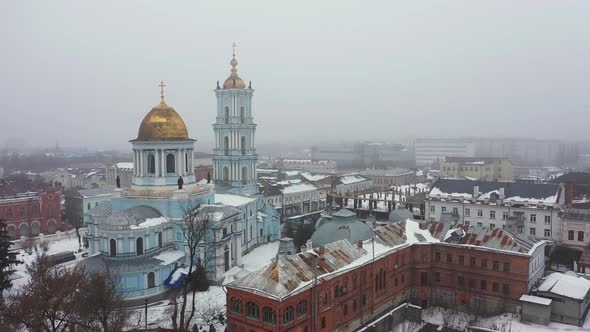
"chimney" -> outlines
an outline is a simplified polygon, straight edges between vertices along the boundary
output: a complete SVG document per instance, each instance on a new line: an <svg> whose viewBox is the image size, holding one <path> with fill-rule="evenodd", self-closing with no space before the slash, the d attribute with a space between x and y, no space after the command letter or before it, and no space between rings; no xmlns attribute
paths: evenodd
<svg viewBox="0 0 590 332"><path fill-rule="evenodd" d="M571 208L574 197L574 186L572 182L571 181L567 181L565 184L565 205L567 208Z"/></svg>
<svg viewBox="0 0 590 332"><path fill-rule="evenodd" d="M313 249L313 245L311 239L310 239L308 240L307 240L305 245L306 249L307 250L311 250Z"/></svg>
<svg viewBox="0 0 590 332"><path fill-rule="evenodd" d="M357 243L357 247L362 249L363 247L363 241L361 240L360 239Z"/></svg>
<svg viewBox="0 0 590 332"><path fill-rule="evenodd" d="M324 246L320 246L317 250L317 252L319 255L323 255L325 252L325 248Z"/></svg>
<svg viewBox="0 0 590 332"><path fill-rule="evenodd" d="M479 186L477 185L476 184L473 188L473 198L477 198L479 195Z"/></svg>
<svg viewBox="0 0 590 332"><path fill-rule="evenodd" d="M505 198L505 189L506 188L502 187L500 188L499 189L499 199L502 200Z"/></svg>

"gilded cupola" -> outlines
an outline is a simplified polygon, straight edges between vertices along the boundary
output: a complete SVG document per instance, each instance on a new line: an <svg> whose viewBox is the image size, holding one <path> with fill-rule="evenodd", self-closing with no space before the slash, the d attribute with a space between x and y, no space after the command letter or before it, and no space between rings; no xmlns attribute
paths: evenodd
<svg viewBox="0 0 590 332"><path fill-rule="evenodd" d="M166 141L185 140L189 139L186 126L183 120L177 112L165 102L163 89L165 85L162 81L160 85L161 91L161 99L160 103L153 107L149 113L144 118L140 125L136 141Z"/></svg>

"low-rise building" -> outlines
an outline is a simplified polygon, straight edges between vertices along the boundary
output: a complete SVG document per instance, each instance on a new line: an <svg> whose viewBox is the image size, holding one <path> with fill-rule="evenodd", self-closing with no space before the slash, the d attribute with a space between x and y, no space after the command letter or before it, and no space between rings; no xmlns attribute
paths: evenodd
<svg viewBox="0 0 590 332"><path fill-rule="evenodd" d="M333 192L340 194L346 194L361 193L368 192L373 189L374 182L367 177L363 176L359 174L347 174L343 175L336 176L332 182Z"/></svg>
<svg viewBox="0 0 590 332"><path fill-rule="evenodd" d="M23 236L36 236L41 233L52 234L58 230L62 229L61 216L61 193L58 188L50 188L47 190L35 192L18 193L4 179L0 179L0 217L7 225L6 229L10 238L15 238Z"/></svg>
<svg viewBox="0 0 590 332"><path fill-rule="evenodd" d="M353 331L403 303L411 302L425 308L431 306L447 306L479 314L496 314L500 312L517 312L521 295L528 292L543 274L545 241L522 237L500 229L488 229L476 226L452 225L435 222L420 224L412 219L375 229L375 240L360 241L355 246L346 240L339 240L298 254L279 257L276 261L227 285L228 328L233 331L247 330L340 331Z"/></svg>
<svg viewBox="0 0 590 332"><path fill-rule="evenodd" d="M579 276L555 272L549 275L537 289L537 295L546 298L551 299L551 321L582 326L587 311L590 304L590 280Z"/></svg>
<svg viewBox="0 0 590 332"><path fill-rule="evenodd" d="M472 180L509 182L513 181L513 175L512 164L509 159L495 158L471 157L447 157L442 161L440 163L440 176L443 177L459 178L464 177Z"/></svg>
<svg viewBox="0 0 590 332"><path fill-rule="evenodd" d="M484 181L480 182L466 180L444 179L437 179L425 200L426 220L439 221L442 214L450 213L453 222L463 224L506 229L516 233L541 239L549 239L559 242L562 238L561 229L560 212L565 203L565 187L558 184L537 184Z"/></svg>
<svg viewBox="0 0 590 332"><path fill-rule="evenodd" d="M396 186L411 184L419 182L416 175L416 172L412 170L401 168L394 169L378 169L366 170L358 172L363 176L373 181L374 187L378 189L382 190Z"/></svg>
<svg viewBox="0 0 590 332"><path fill-rule="evenodd" d="M115 190L115 188L111 186L105 186L105 187L93 189L82 189L78 190L74 189L67 190L65 194L65 217L67 218L67 222L71 225L78 225L82 226L91 221L91 218L86 214L92 209L99 205L101 202L110 201Z"/></svg>

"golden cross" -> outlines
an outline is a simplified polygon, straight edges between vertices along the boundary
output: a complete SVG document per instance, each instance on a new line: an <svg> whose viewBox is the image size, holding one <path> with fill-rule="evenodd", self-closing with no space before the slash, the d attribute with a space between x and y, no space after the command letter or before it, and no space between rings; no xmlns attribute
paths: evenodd
<svg viewBox="0 0 590 332"><path fill-rule="evenodd" d="M164 80L162 80L159 85L160 89L161 101L164 102L164 87L166 86L163 81Z"/></svg>
<svg viewBox="0 0 590 332"><path fill-rule="evenodd" d="M233 51L233 56L235 59L235 50L237 46L237 45L234 41L232 45Z"/></svg>

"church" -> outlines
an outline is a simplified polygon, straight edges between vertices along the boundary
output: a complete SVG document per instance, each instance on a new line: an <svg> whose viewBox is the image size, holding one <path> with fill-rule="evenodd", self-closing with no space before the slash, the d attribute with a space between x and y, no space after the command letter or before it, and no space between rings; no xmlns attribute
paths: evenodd
<svg viewBox="0 0 590 332"><path fill-rule="evenodd" d="M196 181L194 173L194 157L195 139L190 138L184 120L165 100L163 81L160 85L160 102L149 111L139 126L137 137L131 140L133 159L132 183L129 189L118 188L110 201L100 203L86 214L89 219L88 241L90 256L79 263L89 271L109 272L128 300L159 296L172 286L190 260L185 241L183 222L186 213L195 208L209 220L205 237L199 244L196 261L204 266L211 283L222 283L226 271L241 264L241 256L262 244L278 240L280 236L279 215L274 209L264 208L256 179L256 167L257 157L254 138L256 125L253 121L252 110L253 89L238 76L235 46L230 64L232 72L221 87L218 82L214 91L218 101L216 121L213 127L215 137L213 182Z"/></svg>

